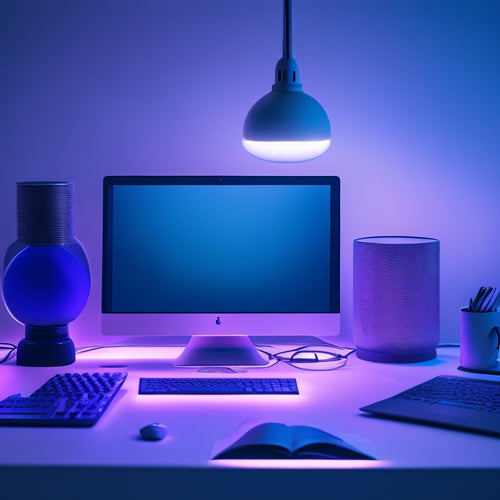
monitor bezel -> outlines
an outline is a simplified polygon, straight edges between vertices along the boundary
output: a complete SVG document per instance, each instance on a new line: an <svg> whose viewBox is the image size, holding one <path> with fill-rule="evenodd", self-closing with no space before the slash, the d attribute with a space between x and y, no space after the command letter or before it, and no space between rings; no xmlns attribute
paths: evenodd
<svg viewBox="0 0 500 500"><path fill-rule="evenodd" d="M103 180L102 292L101 296L102 314L102 333L106 335L161 336L225 335L280 336L310 335L319 337L337 335L340 331L340 179L336 176L191 176L166 175L161 176L128 175L124 176L106 176ZM330 186L330 240L330 276L338 276L337 280L332 278L330 284L330 303L328 312L278 313L228 313L220 312L198 313L175 313L113 312L111 305L111 223L113 203L113 187L119 185L323 185Z"/></svg>

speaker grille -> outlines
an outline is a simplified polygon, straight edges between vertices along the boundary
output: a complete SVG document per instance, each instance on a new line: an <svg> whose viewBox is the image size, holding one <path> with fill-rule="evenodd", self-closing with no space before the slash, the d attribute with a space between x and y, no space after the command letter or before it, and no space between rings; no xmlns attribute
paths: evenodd
<svg viewBox="0 0 500 500"><path fill-rule="evenodd" d="M18 182L17 187L17 232L18 240L28 245L60 245L72 242L74 234L73 184L66 182Z"/></svg>
<svg viewBox="0 0 500 500"><path fill-rule="evenodd" d="M359 357L375 361L390 362L414 362L435 358L435 349L439 341L439 241L434 239L405 237L375 237L355 240L353 251L353 335Z"/></svg>

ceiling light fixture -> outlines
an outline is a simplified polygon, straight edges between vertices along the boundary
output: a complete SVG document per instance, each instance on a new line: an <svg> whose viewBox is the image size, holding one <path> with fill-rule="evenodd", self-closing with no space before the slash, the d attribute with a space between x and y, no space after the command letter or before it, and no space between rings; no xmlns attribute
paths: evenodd
<svg viewBox="0 0 500 500"><path fill-rule="evenodd" d="M300 82L298 65L292 56L291 41L291 0L284 0L283 37L283 57L278 61L275 71L275 82L270 93L266 95L256 102L249 112L244 123L242 143L245 149L254 156L265 160L279 162L299 162L308 160L318 157L329 148L331 131L328 116L320 104L313 98L302 91L302 86Z"/></svg>

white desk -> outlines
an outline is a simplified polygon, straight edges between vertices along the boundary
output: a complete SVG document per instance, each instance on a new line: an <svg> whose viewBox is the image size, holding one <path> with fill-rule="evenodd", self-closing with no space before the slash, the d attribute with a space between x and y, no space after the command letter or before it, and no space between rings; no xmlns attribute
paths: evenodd
<svg viewBox="0 0 500 500"><path fill-rule="evenodd" d="M251 369L240 376L270 377L292 376L298 379L300 395L272 396L138 396L138 379L142 376L193 376L196 372L172 368L167 357L177 356L177 348L120 348L101 350L79 355L76 363L68 367L50 368L19 367L12 361L0 367L0 399L17 392L27 395L53 375L65 371L99 371L126 366L129 374L122 389L96 425L91 428L0 428L0 500L43 498L71 500L98 498L125 500L167 498L220 499L379 498L415 499L500 498L500 439L491 437L369 417L359 411L359 407L389 396L439 374L478 376L457 371L459 348L440 348L437 360L413 365L377 364L360 360L352 355L346 367L330 372L307 372L279 364L269 369ZM227 438L257 423L267 421L316 426L335 434L379 460L374 462L364 461L235 461L231 463L211 460L215 441ZM152 422L163 422L169 427L169 436L161 442L146 442L138 439L138 428ZM227 376L223 374L198 374L202 376Z"/></svg>

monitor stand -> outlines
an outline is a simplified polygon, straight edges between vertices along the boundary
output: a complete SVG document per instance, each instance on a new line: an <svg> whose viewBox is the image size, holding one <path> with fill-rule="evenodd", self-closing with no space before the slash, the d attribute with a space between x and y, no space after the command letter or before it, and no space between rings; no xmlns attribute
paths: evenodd
<svg viewBox="0 0 500 500"><path fill-rule="evenodd" d="M263 358L248 336L243 335L225 336L198 336L196 335L191 337L184 350L174 362L172 366L231 366L235 365L262 366L269 364L269 360Z"/></svg>

